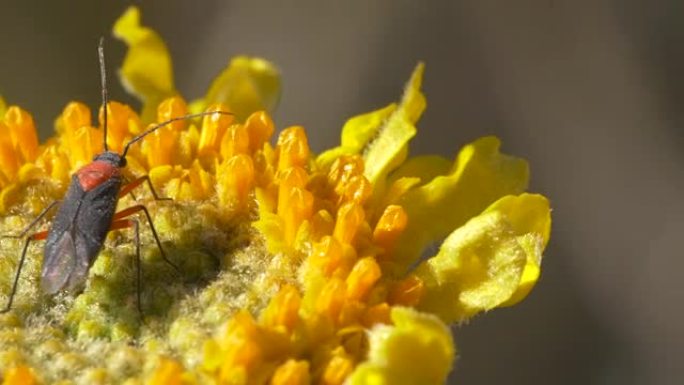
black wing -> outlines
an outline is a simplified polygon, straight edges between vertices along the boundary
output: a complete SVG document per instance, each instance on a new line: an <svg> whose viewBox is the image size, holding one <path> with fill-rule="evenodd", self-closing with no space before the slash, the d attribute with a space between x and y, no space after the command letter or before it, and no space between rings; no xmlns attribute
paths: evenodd
<svg viewBox="0 0 684 385"><path fill-rule="evenodd" d="M116 207L118 195L121 185L121 178L116 176L107 180L88 192L84 191L78 182L78 177L74 175L66 195L54 219L45 244L44 256L41 279L43 291L47 294L53 294L61 290L76 291L82 288L86 281L89 269L101 249L106 236L109 230Z"/></svg>

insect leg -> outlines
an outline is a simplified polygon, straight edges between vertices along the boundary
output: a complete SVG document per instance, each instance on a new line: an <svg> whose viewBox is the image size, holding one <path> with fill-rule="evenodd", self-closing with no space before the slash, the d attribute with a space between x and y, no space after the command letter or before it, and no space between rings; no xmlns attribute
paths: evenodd
<svg viewBox="0 0 684 385"><path fill-rule="evenodd" d="M51 203L40 212L19 234L11 235L3 235L2 238L22 238L44 217L45 217L50 210L61 202L61 200L56 200Z"/></svg>
<svg viewBox="0 0 684 385"><path fill-rule="evenodd" d="M127 228L133 227L135 234L136 260L136 288L137 308L141 318L144 319L144 315L142 310L141 293L142 269L141 262L139 228L139 222L135 219L125 219L121 220L117 220L112 223L111 230Z"/></svg>
<svg viewBox="0 0 684 385"><path fill-rule="evenodd" d="M128 193L134 201L137 201L137 197L136 196L133 192L131 188L129 192ZM129 179L125 177L124 182L124 188L130 183L131 183ZM123 196L120 192L118 198L121 199L125 194Z"/></svg>
<svg viewBox="0 0 684 385"><path fill-rule="evenodd" d="M119 220L134 214L140 211L143 211L147 219L148 224L151 230L161 255L165 262L174 268L179 275L182 275L180 270L177 265L176 265L168 259L161 244L158 234L155 228L151 217L147 209L144 205L136 205L125 209L115 214L113 220Z"/></svg>
<svg viewBox="0 0 684 385"><path fill-rule="evenodd" d="M150 180L149 175L145 175L131 182L123 187L120 192L119 195L120 198L124 196L140 185L144 182L146 182L155 200L172 200L172 198L166 197L160 197L156 191Z"/></svg>
<svg viewBox="0 0 684 385"><path fill-rule="evenodd" d="M31 241L40 240L45 239L48 234L47 230L42 232L36 233L28 237L25 242L19 262L15 275L11 291L9 297L7 305L1 311L0 309L0 314L8 312L11 308L13 301L15 295L17 290L19 278L25 259L28 247Z"/></svg>

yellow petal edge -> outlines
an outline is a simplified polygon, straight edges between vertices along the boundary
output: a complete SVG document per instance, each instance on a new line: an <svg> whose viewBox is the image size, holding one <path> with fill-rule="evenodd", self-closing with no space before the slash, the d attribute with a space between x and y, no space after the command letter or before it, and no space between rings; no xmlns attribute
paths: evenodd
<svg viewBox="0 0 684 385"><path fill-rule="evenodd" d="M124 87L143 102L142 120L147 123L154 121L157 108L162 101L178 93L175 87L171 57L168 48L157 32L141 24L140 10L136 6L130 6L116 22L113 28L114 36L128 44L128 50L119 74ZM280 75L276 67L266 60L254 57L239 56L232 59L228 66L216 77L205 96L192 102L189 107L191 112L200 112L215 104L224 104L233 112L238 120L242 122L254 112L262 110L272 112L276 107L280 94Z"/></svg>
<svg viewBox="0 0 684 385"><path fill-rule="evenodd" d="M364 163L366 167L364 174L371 183L376 183L405 160L407 153L407 144L416 133L415 124L420 117L426 106L425 97L420 89L424 70L424 63L419 63L413 72L407 84L401 101L398 105L393 103L381 109L353 117L346 122L342 129L340 146L322 153L317 159L318 165L322 167L330 164L335 159L342 155L363 153Z"/></svg>
<svg viewBox="0 0 684 385"><path fill-rule="evenodd" d="M478 313L500 306L513 304L525 297L538 278L543 249L548 240L550 228L550 215L549 202L545 197L535 194L523 194L516 196L505 196L449 235L441 246L439 253L421 264L414 272L425 282L426 294L419 307L423 311L437 314L447 323L464 321Z"/></svg>
<svg viewBox="0 0 684 385"><path fill-rule="evenodd" d="M253 112L262 110L272 113L277 105L280 95L280 77L279 72L273 64L261 58L244 56L239 56L232 59L229 64L214 80L204 98L194 101L190 106L191 111L196 112L204 111L210 105L220 103L228 106L235 115L238 121L243 121Z"/></svg>
<svg viewBox="0 0 684 385"><path fill-rule="evenodd" d="M466 146L459 152L451 172L446 175L439 175L425 184L412 189L403 195L398 203L405 209L410 219L407 228L399 240L395 257L396 263L404 269L417 260L425 249L432 243L443 238L502 196L509 194L517 194L524 191L528 183L529 173L527 164L524 160L499 153L500 140L492 136L481 138ZM396 172L402 172L401 168Z"/></svg>
<svg viewBox="0 0 684 385"><path fill-rule="evenodd" d="M347 380L346 385L390 385L443 384L450 370L455 357L455 349L449 329L440 319L432 315L419 312L411 308L401 307L394 307L391 313L392 325L378 325L369 331L369 340L370 346L367 360L359 365Z"/></svg>
<svg viewBox="0 0 684 385"><path fill-rule="evenodd" d="M146 122L154 121L157 106L162 100L176 94L173 77L172 61L167 47L157 32L140 24L140 10L136 7L130 6L115 23L113 29L114 36L124 41L129 47L122 66L119 72L121 81L127 91L139 98L143 103L142 119Z"/></svg>

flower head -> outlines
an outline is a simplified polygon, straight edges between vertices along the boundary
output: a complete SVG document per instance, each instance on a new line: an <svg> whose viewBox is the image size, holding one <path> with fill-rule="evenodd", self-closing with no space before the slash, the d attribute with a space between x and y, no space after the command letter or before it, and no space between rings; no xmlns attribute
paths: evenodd
<svg viewBox="0 0 684 385"><path fill-rule="evenodd" d="M114 230L91 269L84 293L44 298L38 292L40 250L31 246L13 311L0 316L0 367L8 384L70 380L80 383L214 384L394 384L443 383L457 354L447 325L462 322L482 312L516 303L525 297L539 277L542 253L549 239L550 219L549 203L543 196L526 193L528 170L526 161L500 153L498 138L484 137L465 146L453 162L438 156L409 157L408 145L427 102L421 90L423 64L418 64L399 102L349 119L342 129L341 145L316 156L310 147L304 127L285 127L273 138L276 128L268 113L278 100L279 81L276 69L263 59L242 57L233 60L201 99L188 103L175 90L169 53L159 35L141 24L138 10L132 7L116 22L113 32L130 46L121 70L123 83L143 102L142 112L113 101L100 111L97 123L86 105L70 102L56 121L57 136L39 146L30 113L0 102L0 212L0 230L9 233L22 228L51 201L62 197L71 174L103 150L102 117L108 116L107 146L120 153L126 142L151 124L198 111L231 111L235 116L216 115L169 124L130 148L125 175L130 179L148 174L154 188L173 202L153 201L144 193L120 198L119 209L144 200L171 259L180 266L181 278L164 262L147 231L142 234L144 323L137 318L133 243L125 230ZM7 239L0 242L4 258L0 263L0 289L8 294L22 242ZM425 255L437 241L442 243L436 255Z"/></svg>

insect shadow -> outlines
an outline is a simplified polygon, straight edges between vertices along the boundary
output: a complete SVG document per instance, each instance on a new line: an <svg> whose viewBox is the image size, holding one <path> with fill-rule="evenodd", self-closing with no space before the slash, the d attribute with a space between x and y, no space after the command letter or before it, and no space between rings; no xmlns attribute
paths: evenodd
<svg viewBox="0 0 684 385"><path fill-rule="evenodd" d="M118 211L117 206L121 198L131 193L136 188L146 183L156 202L171 199L159 196L147 175L137 178L129 183L124 183L123 171L126 166L126 156L130 147L158 129L176 121L218 114L232 115L228 112L216 111L185 115L156 124L134 137L125 145L121 154L109 150L107 143L107 105L108 101L103 44L102 37L98 47L101 80L103 119L103 152L95 156L92 162L81 168L72 176L70 184L63 199L51 203L25 228L19 234L8 237L25 239L8 299L0 314L11 310L29 247L33 241L45 240L40 280L41 291L49 297L62 292L78 293L83 291L91 269L99 256L108 233L113 230L132 229L134 238L136 307L140 318L144 319L142 293L143 269L154 274L158 269L158 265L142 263L140 222L147 224L162 261L177 275L182 276L183 272L178 260L173 260L166 252L148 209L144 204L136 204ZM30 233L35 226L55 208L58 208L48 231ZM112 276L114 281L125 276L114 269ZM123 300L125 296L115 294L106 298ZM91 284L91 289L98 287L98 274ZM131 287L122 283L111 287Z"/></svg>

